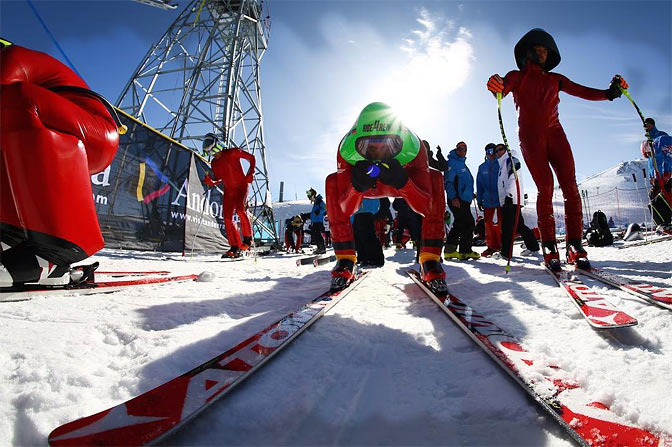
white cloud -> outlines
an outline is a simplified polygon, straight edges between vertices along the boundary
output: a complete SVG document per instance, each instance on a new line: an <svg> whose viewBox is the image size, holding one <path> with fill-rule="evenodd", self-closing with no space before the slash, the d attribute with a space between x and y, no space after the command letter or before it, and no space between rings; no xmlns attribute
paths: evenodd
<svg viewBox="0 0 672 447"><path fill-rule="evenodd" d="M388 103L399 110L409 126L427 119L442 108L446 96L463 86L467 80L474 60L474 51L471 43L472 35L464 26L456 29L455 22L422 8L417 19L420 28L411 31L401 39L399 60L374 86L373 95Z"/></svg>

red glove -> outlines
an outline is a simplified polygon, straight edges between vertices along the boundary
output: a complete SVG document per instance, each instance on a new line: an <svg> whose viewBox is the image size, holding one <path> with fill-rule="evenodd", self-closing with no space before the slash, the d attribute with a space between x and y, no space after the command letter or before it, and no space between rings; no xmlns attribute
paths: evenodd
<svg viewBox="0 0 672 447"><path fill-rule="evenodd" d="M628 84L624 78L622 76L618 75L614 75L611 82L613 83L617 83L619 85L624 89L628 89Z"/></svg>
<svg viewBox="0 0 672 447"><path fill-rule="evenodd" d="M504 88L503 79L497 74L495 74L490 77L487 83L487 89L493 93L494 94L498 93L502 93Z"/></svg>
<svg viewBox="0 0 672 447"><path fill-rule="evenodd" d="M216 186L218 182L213 181L208 172L204 178L204 183L209 186Z"/></svg>

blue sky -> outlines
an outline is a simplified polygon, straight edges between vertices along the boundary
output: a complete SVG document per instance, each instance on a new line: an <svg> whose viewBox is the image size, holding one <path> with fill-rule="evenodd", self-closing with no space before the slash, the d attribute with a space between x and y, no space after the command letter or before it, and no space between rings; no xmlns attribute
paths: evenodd
<svg viewBox="0 0 672 447"><path fill-rule="evenodd" d="M672 132L672 1L622 1L600 2L576 1L461 1L266 1L272 24L269 47L262 61L262 100L269 172L273 195L277 199L280 180L285 182L285 199L305 198L304 191L312 186L323 193L325 176L335 169L336 146L363 107L371 101L391 103L408 126L434 147L439 143L446 154L461 139L469 144L468 164L475 175L486 143L501 141L495 101L484 86L490 74L514 70L513 46L524 33L539 26L554 35L563 60L555 70L576 82L596 88L606 88L613 74L622 74L630 84L630 92L647 116L654 116L660 129ZM34 1L41 15L72 62L90 86L114 102L150 46L157 41L180 12L153 8L130 1L52 1ZM637 158L643 136L641 122L626 97L610 102L589 102L561 93L560 117L574 152L579 180L625 160ZM25 0L3 0L0 4L0 35L14 42L62 58ZM508 141L514 149L518 147L516 116L511 97L503 100L503 115ZM527 192L534 189L527 170L523 171Z"/></svg>

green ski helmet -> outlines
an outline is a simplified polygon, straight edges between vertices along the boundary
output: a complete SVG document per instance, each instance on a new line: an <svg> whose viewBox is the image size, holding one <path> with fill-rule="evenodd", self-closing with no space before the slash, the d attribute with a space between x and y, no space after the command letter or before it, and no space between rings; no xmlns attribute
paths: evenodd
<svg viewBox="0 0 672 447"><path fill-rule="evenodd" d="M380 155L376 155L366 152L370 142L385 142L389 148L384 158L396 158L402 166L410 162L418 155L420 148L420 139L405 126L388 105L380 102L375 102L368 105L363 109L350 131L344 136L339 145L339 153L344 160L353 165L360 160L379 161Z"/></svg>

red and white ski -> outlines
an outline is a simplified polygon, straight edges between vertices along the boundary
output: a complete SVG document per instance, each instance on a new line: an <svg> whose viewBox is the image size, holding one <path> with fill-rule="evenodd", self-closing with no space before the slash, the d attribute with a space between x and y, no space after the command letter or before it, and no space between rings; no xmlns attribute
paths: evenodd
<svg viewBox="0 0 672 447"><path fill-rule="evenodd" d="M571 377L572 376L555 365L539 365L539 358L524 348L516 338L508 334L451 293L444 297L438 297L422 282L419 272L410 269L409 274L413 280L456 324L548 413L580 446L643 446L656 447L669 446L672 441L672 437L667 434L658 434L633 426L623 418L610 411L608 406L603 403L592 400Z"/></svg>
<svg viewBox="0 0 672 447"><path fill-rule="evenodd" d="M571 299L587 322L595 329L612 329L637 325L637 320L612 304L603 296L593 289L586 285L572 273L566 270L556 271L551 270L542 263L547 272L554 278L559 285Z"/></svg>
<svg viewBox="0 0 672 447"><path fill-rule="evenodd" d="M595 279L604 283L620 289L633 295L664 308L672 310L672 289L667 289L638 281L625 278L621 276L593 267L589 270L576 269L577 272Z"/></svg>
<svg viewBox="0 0 672 447"><path fill-rule="evenodd" d="M209 406L218 399L226 395L289 344L350 292L367 273L363 271L357 279L346 288L337 292L326 292L290 314L232 348L186 373L132 399L102 412L63 425L52 431L48 438L49 446L100 446L143 445L154 443L170 434Z"/></svg>
<svg viewBox="0 0 672 447"><path fill-rule="evenodd" d="M27 300L37 296L56 295L87 295L101 293L109 293L140 286L189 281L196 280L198 275L191 274L191 275L151 277L144 277L130 280L95 282L86 282L73 285L63 286L53 286L25 285L20 287L2 288L0 291L0 302Z"/></svg>

